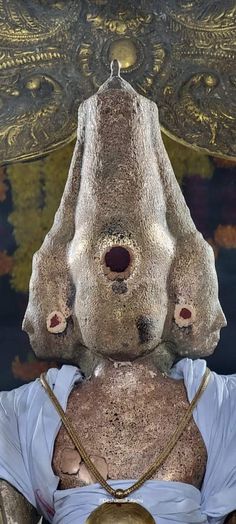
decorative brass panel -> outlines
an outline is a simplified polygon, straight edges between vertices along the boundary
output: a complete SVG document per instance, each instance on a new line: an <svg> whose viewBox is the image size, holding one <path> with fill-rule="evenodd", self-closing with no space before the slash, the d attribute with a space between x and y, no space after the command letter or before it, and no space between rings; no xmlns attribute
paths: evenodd
<svg viewBox="0 0 236 524"><path fill-rule="evenodd" d="M158 104L162 128L171 136L196 148L201 148L213 154L236 158L236 2L232 0L148 0L137 2L133 0L54 0L0 0L0 161L4 163L41 156L68 142L75 136L78 104L97 90L98 86L106 80L111 59L118 58L121 63L123 76L142 94L151 98Z"/></svg>

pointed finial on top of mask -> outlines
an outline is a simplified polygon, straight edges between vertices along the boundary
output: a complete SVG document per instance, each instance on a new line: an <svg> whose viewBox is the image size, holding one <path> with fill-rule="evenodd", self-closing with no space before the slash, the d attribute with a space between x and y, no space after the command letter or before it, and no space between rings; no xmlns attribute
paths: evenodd
<svg viewBox="0 0 236 524"><path fill-rule="evenodd" d="M113 59L110 66L111 68L111 73L107 81L103 84L101 86L98 91L98 93L99 93L112 89L122 89L126 91L130 92L135 95L135 92L131 85L120 76L120 70L121 68L120 63L117 59Z"/></svg>
<svg viewBox="0 0 236 524"><path fill-rule="evenodd" d="M111 63L111 77L120 77L120 64L118 60L116 59L114 59Z"/></svg>

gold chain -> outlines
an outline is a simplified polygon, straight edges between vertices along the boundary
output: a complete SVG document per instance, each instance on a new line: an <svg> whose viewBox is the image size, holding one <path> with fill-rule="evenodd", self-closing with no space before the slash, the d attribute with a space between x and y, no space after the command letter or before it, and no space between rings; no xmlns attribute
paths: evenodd
<svg viewBox="0 0 236 524"><path fill-rule="evenodd" d="M125 490L121 489L116 490L111 487L102 476L93 463L79 439L70 420L66 415L64 411L47 381L43 372L40 377L40 381L55 407L71 439L84 462L95 478L103 487L108 493L117 499L123 499L142 486L146 481L150 479L166 459L180 438L188 424L192 416L193 411L196 405L206 388L208 384L210 376L210 371L207 367L202 380L202 381L194 397L176 429L164 449L159 455L155 461L141 477L132 486Z"/></svg>

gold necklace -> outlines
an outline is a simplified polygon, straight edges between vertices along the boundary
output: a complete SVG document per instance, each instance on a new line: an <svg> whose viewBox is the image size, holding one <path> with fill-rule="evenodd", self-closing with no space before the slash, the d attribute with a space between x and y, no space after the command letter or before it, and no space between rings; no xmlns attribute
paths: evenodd
<svg viewBox="0 0 236 524"><path fill-rule="evenodd" d="M153 517L145 508L135 502L127 501L127 497L136 490L140 488L144 483L152 477L157 470L163 463L171 452L186 428L192 416L193 411L202 395L206 389L210 376L210 371L207 367L202 380L194 397L176 429L165 447L154 462L148 469L133 485L126 489L113 489L102 476L93 463L79 439L70 420L66 415L63 409L46 379L44 372L40 377L40 381L57 411L73 443L87 467L95 478L102 486L115 500L104 503L91 513L86 521L86 524L155 524Z"/></svg>

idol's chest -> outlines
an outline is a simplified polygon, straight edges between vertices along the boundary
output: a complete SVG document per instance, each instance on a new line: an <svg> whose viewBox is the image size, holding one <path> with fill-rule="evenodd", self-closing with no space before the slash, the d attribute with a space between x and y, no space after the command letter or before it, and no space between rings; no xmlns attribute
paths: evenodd
<svg viewBox="0 0 236 524"><path fill-rule="evenodd" d="M115 376L108 372L106 376L96 377L77 386L70 395L66 412L87 452L105 479L137 479L144 473L166 446L168 441L173 434L188 406L185 389L182 382L162 377L157 379L153 372L138 369L136 373L117 369ZM155 474L153 478L161 480L168 480L184 482L200 487L204 474L206 462L206 450L200 434L192 419L169 456ZM55 472L61 479L60 488L64 489L96 482L81 459L66 431L62 425L56 440L53 458L53 467Z"/></svg>

